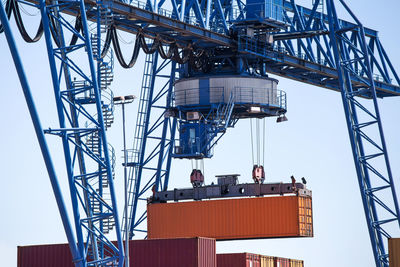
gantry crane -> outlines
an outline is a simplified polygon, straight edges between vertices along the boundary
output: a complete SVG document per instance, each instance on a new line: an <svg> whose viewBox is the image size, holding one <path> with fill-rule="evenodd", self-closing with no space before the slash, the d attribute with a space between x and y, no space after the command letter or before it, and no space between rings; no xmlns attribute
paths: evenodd
<svg viewBox="0 0 400 267"><path fill-rule="evenodd" d="M246 88L237 88L238 93L224 96L224 101L216 101L204 110L198 102L191 105L177 105L178 93L173 85L192 79L199 81L194 90L198 96L210 93L210 79L224 76L235 77L253 77L268 80L269 73L339 92L341 94L353 156L376 266L389 266L385 243L391 235L387 225L400 225L399 209L379 112L377 99L400 95L400 80L375 30L364 27L344 1L337 1L352 20L346 21L339 18L334 0L314 0L311 9L296 4L296 0L206 0L136 1L126 2L99 0L7 0L5 6L1 5L1 32L5 32L27 101L76 266L123 265L122 231L131 239L135 232L147 232L142 226L146 218L145 201L151 191L167 191L172 158L202 159L212 157L212 149L225 132L247 113L258 113L254 117L283 116L286 111L285 95L280 95L275 109L254 104L255 110L243 110L235 97ZM121 227L116 204L113 180L113 149L107 142L106 131L113 121L113 95L109 88L112 78L114 55L124 68L133 67L141 49L146 53L133 146L126 166L129 167L129 201L128 224ZM41 126L8 21L12 15L25 42L36 42L44 33L50 65L59 122L59 126L44 131ZM62 198L44 134L60 135L65 158L73 210L74 235ZM32 39L25 29L18 5L29 5L40 9L42 19L36 35ZM120 50L117 29L136 35L132 57L126 62ZM106 235L112 229L116 230L117 246L110 242ZM366 105L359 98L370 99L371 105ZM67 16L75 16L75 23L71 23ZM83 53L86 60L78 59Z"/></svg>

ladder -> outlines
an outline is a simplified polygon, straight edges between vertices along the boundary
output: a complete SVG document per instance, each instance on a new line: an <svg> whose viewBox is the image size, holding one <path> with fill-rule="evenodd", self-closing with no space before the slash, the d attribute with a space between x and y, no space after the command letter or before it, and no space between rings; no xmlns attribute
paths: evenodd
<svg viewBox="0 0 400 267"><path fill-rule="evenodd" d="M134 135L133 149L129 151L128 155L129 165L131 168L129 173L128 184L128 221L133 224L134 216L132 209L134 209L137 183L137 179L140 166L140 162L143 157L143 151L145 135L147 129L149 117L150 107L152 99L152 91L151 93L153 79L152 78L155 65L157 65L157 61L158 53L151 54L146 54L140 97L137 117L136 121L135 136ZM126 238L125 223L127 214L124 213L122 223L123 238Z"/></svg>

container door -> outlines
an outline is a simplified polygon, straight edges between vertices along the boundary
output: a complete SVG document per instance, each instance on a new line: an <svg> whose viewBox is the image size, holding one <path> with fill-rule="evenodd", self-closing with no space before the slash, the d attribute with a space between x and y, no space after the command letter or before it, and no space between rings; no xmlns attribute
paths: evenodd
<svg viewBox="0 0 400 267"><path fill-rule="evenodd" d="M274 267L274 258L272 257L266 257L265 260L266 262L264 267Z"/></svg>
<svg viewBox="0 0 400 267"><path fill-rule="evenodd" d="M246 257L246 267L254 267L253 262L252 256L251 254L247 254Z"/></svg>
<svg viewBox="0 0 400 267"><path fill-rule="evenodd" d="M260 256L260 267L267 267L266 263L266 259L267 260L265 256Z"/></svg>

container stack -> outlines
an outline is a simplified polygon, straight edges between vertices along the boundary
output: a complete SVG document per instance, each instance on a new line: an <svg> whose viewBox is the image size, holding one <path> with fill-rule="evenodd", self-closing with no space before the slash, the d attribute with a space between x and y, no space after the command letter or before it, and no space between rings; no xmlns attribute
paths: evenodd
<svg viewBox="0 0 400 267"><path fill-rule="evenodd" d="M215 239L205 238L180 238L178 239L131 240L129 249L130 261L130 267L230 267L304 267L303 261L299 260L267 256L249 253L216 254L216 243ZM74 267L68 244L57 244L53 245L18 246L18 267Z"/></svg>
<svg viewBox="0 0 400 267"><path fill-rule="evenodd" d="M231 254L217 254L217 266L220 267L304 267L304 262L301 260L290 259L277 257L267 256L249 253L233 253Z"/></svg>
<svg viewBox="0 0 400 267"><path fill-rule="evenodd" d="M304 267L303 261L298 260L247 253L223 254L216 254L216 240L231 240L261 238L299 237L313 237L312 202L311 196L291 195L284 196L233 198L214 200L186 201L171 203L149 203L147 208L148 240L130 240L129 245L130 267L272 267ZM68 244L59 244L57 245L43 245L18 247L18 267L74 267ZM392 255L396 253L398 246L392 242Z"/></svg>
<svg viewBox="0 0 400 267"><path fill-rule="evenodd" d="M175 267L179 266L190 267L217 267L216 262L216 243L215 239L203 238L182 238L180 239L135 240L130 241L129 255L132 260L130 262L130 267ZM54 245L18 246L18 267L74 267L68 244L56 244Z"/></svg>

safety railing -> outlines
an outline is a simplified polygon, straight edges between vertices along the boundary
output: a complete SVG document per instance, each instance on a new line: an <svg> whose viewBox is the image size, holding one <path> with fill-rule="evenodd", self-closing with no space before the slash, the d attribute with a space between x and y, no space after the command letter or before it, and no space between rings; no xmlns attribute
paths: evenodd
<svg viewBox="0 0 400 267"><path fill-rule="evenodd" d="M244 104L268 105L271 106L281 108L286 110L286 94L284 91L275 89L256 88L252 87L235 87L234 89L235 103Z"/></svg>
<svg viewBox="0 0 400 267"><path fill-rule="evenodd" d="M156 13L162 16L177 20L180 20L180 18L176 16L176 14L169 10L162 8L158 8ZM140 1L134 0L130 2L130 6L131 5L138 8L146 10L150 10L150 7L148 3ZM191 15L192 16L185 16L183 20L186 23L197 26L200 26L201 24L200 22L195 16Z"/></svg>
<svg viewBox="0 0 400 267"><path fill-rule="evenodd" d="M203 88L194 88L176 91L174 93L175 105L198 105L212 103L223 103L225 99L224 98L224 87L207 87Z"/></svg>
<svg viewBox="0 0 400 267"><path fill-rule="evenodd" d="M273 106L279 108L286 109L286 93L282 90L267 88L245 87L223 88L225 87L208 87L206 88L194 88L177 91L174 92L175 102L176 106L208 105L211 104L228 103L231 92L233 92L233 103L244 104L252 104Z"/></svg>
<svg viewBox="0 0 400 267"><path fill-rule="evenodd" d="M261 1L256 2L248 1L246 5L241 12L237 6L233 6L231 10L230 21L244 20L257 20L261 19L261 20L265 19L274 20L280 22L285 22L285 19L283 3L276 3L280 1L272 0L267 0Z"/></svg>
<svg viewBox="0 0 400 267"><path fill-rule="evenodd" d="M306 53L296 51L292 54L283 46L274 44L270 45L256 40L253 40L247 36L238 36L238 50L240 51L253 53L261 56L268 57L273 57L271 56L277 57L282 54L289 55L296 57L303 60L311 62L316 63L323 66L328 66L328 61L323 58L318 58L314 61L309 58ZM378 74L373 74L374 80L380 82L387 82L382 75ZM365 71L359 69L354 71L354 73L362 77L366 78L366 74ZM389 79L389 83L392 83L393 79ZM274 55L271 53L275 52L278 54Z"/></svg>

